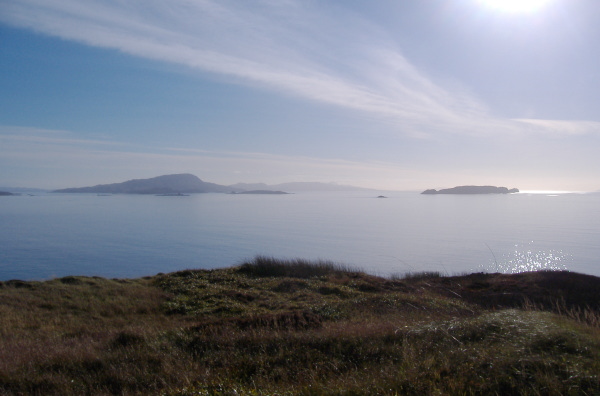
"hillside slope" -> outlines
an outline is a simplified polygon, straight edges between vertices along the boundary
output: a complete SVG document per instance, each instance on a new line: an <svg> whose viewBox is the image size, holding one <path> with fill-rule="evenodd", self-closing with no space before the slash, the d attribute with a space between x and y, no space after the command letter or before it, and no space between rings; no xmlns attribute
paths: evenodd
<svg viewBox="0 0 600 396"><path fill-rule="evenodd" d="M0 394L78 395L83 394L239 395L446 394L600 394L600 314L598 307L599 278L573 273L477 274L446 278L435 274L419 274L401 279L384 279L327 262L283 261L259 257L238 267L213 270L189 270L138 279L111 279L71 276L43 282L8 281L0 283Z"/></svg>
<svg viewBox="0 0 600 396"><path fill-rule="evenodd" d="M230 187L220 185L206 182L191 174L174 174L172 175L165 175L147 179L135 179L119 183L108 184L77 188L69 188L57 190L53 192L66 193L97 193L120 194L159 194L182 193L199 193L216 192L223 193L233 191Z"/></svg>

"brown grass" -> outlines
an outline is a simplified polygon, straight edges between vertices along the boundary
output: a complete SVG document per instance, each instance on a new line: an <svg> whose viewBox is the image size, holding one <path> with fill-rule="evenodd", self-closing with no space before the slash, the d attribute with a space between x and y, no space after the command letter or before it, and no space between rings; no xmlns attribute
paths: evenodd
<svg viewBox="0 0 600 396"><path fill-rule="evenodd" d="M130 281L82 277L68 277L45 282L0 281L0 394L66 395L97 394L229 395L474 394L576 395L600 393L600 331L598 325L598 278L573 273L475 274L453 277L425 274L404 279L382 279L347 268L300 261L282 261L261 258L239 267L209 271L191 270Z"/></svg>

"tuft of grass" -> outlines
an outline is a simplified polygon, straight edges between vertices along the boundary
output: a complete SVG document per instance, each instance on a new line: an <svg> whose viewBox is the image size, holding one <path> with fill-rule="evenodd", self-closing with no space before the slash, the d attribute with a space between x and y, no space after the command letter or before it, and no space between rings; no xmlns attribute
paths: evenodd
<svg viewBox="0 0 600 396"><path fill-rule="evenodd" d="M532 311L540 311L549 310L562 316L567 317L578 322L587 324L591 326L600 328L600 311L593 309L588 305L584 306L578 305L571 306L567 304L564 298L556 300L551 304L542 304L538 303L525 296L522 309Z"/></svg>
<svg viewBox="0 0 600 396"><path fill-rule="evenodd" d="M392 275L392 279L399 280L409 280L413 281L418 280L425 280L430 279L441 278L442 274L438 271L423 271L419 272L410 272L400 275Z"/></svg>
<svg viewBox="0 0 600 396"><path fill-rule="evenodd" d="M238 268L238 272L249 276L262 277L288 277L306 279L316 277L326 276L335 273L354 273L359 272L346 266L328 261L311 261L300 259L282 260L270 257L262 256L257 256L251 261L243 264Z"/></svg>

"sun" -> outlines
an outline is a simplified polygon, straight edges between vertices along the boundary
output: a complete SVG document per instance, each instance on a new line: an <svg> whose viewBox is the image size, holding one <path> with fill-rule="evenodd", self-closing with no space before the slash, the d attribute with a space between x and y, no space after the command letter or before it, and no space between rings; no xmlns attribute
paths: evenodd
<svg viewBox="0 0 600 396"><path fill-rule="evenodd" d="M487 6L495 9L499 11L511 13L530 13L535 12L545 6L551 0L480 0L480 2Z"/></svg>

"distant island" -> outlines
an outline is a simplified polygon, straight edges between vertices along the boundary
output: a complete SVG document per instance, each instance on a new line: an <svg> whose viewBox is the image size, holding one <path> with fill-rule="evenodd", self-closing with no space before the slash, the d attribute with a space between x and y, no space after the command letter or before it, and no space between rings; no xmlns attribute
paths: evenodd
<svg viewBox="0 0 600 396"><path fill-rule="evenodd" d="M289 194L285 191L340 191L367 190L362 188L331 183L305 182L285 183L274 185L269 185L262 183L256 183L252 184L242 183L227 186L203 181L193 174L173 174L144 179L135 179L119 183L95 185L96 186L59 189L51 192L60 193L84 193L107 194L138 194L171 195L197 193L232 193L255 194Z"/></svg>
<svg viewBox="0 0 600 396"><path fill-rule="evenodd" d="M203 181L197 177L191 174L174 174L172 175L165 175L147 179L135 179L120 183L98 185L89 187L59 189L52 192L61 193L90 193L113 194L143 194L166 195L196 193L207 193L212 192L227 193L232 191L230 187Z"/></svg>
<svg viewBox="0 0 600 396"><path fill-rule="evenodd" d="M230 194L254 194L259 195L263 194L272 195L285 195L290 193L282 191L264 190L251 190L249 191L233 192Z"/></svg>
<svg viewBox="0 0 600 396"><path fill-rule="evenodd" d="M9 192L4 191L0 191L0 196L13 196L18 195L20 194L16 194Z"/></svg>
<svg viewBox="0 0 600 396"><path fill-rule="evenodd" d="M188 194L176 193L168 193L164 194L156 194L156 196L173 196L182 197L189 196Z"/></svg>
<svg viewBox="0 0 600 396"><path fill-rule="evenodd" d="M440 194L502 194L517 193L520 191L516 188L509 189L505 187L487 186L459 186L451 188L438 190L432 189L425 190L421 194L431 195Z"/></svg>
<svg viewBox="0 0 600 396"><path fill-rule="evenodd" d="M228 186L231 188L246 191L251 191L255 190L262 191L266 190L275 191L279 190L282 191L294 192L307 191L369 191L370 189L347 185L343 185L334 183L308 182L290 182L286 183L282 183L273 185L269 185L264 183L239 183Z"/></svg>

